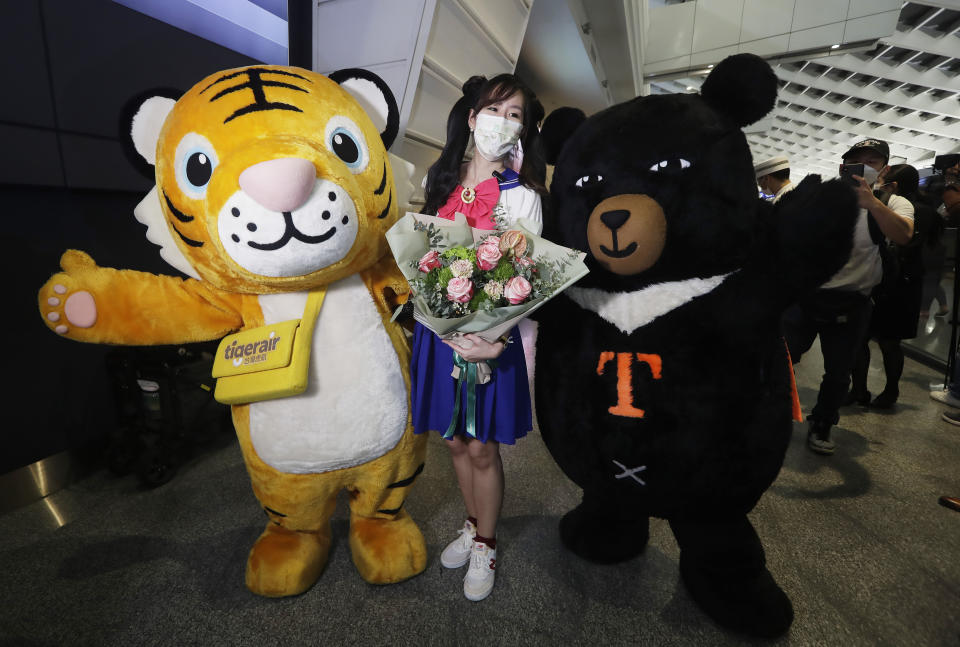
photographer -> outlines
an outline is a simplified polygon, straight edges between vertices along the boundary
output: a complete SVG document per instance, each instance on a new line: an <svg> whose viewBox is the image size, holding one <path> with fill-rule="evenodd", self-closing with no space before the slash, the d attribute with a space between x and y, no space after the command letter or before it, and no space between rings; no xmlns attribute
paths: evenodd
<svg viewBox="0 0 960 647"><path fill-rule="evenodd" d="M880 248L884 237L898 244L908 244L913 234L913 206L906 199L893 195L886 204L874 195L873 186L882 171L886 171L890 148L884 141L868 139L856 143L844 154L841 175L849 178L857 195L860 213L855 226L852 250L849 261L814 294L789 308L783 316L784 335L794 362L798 362L819 334L825 372L821 382L816 404L809 417L808 446L813 452L828 455L835 451L835 444L830 436L831 427L839 421L839 410L848 390L852 366L867 329L871 310L870 293L880 282L883 274ZM852 173L848 165L863 165L853 169L863 174Z"/></svg>

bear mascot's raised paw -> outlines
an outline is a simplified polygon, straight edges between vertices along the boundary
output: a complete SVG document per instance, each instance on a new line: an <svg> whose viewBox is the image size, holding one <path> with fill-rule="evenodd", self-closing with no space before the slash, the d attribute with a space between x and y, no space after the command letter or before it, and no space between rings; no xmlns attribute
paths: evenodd
<svg viewBox="0 0 960 647"><path fill-rule="evenodd" d="M135 210L151 241L162 246L161 256L191 279L98 267L89 256L74 249L63 254L62 269L39 292L39 307L48 327L67 338L86 342L137 345L172 344L218 339L229 333L247 330L247 338L219 352L234 366L268 365L276 349L294 337L291 365L304 367L299 386L280 398L277 393L233 398L233 419L253 489L270 519L247 559L246 584L253 592L267 596L295 595L310 588L324 569L331 542L330 520L341 488L350 491L350 549L359 574L371 583L392 583L414 576L426 567L426 547L421 532L403 508L407 492L424 465L425 437L413 436L409 412L409 348L401 327L389 321L396 295L407 293L406 283L388 252L384 232L398 219L398 198L387 150L397 133L398 111L391 91L378 76L363 70L344 70L327 77L302 69L278 66L255 66L213 73L178 99L150 95L130 110L129 146L155 167L156 187ZM276 373L269 373L260 386L277 384Z"/></svg>
<svg viewBox="0 0 960 647"><path fill-rule="evenodd" d="M646 547L649 516L667 518L680 547L680 574L694 600L722 626L753 635L774 636L786 631L793 619L792 605L766 568L763 547L747 516L780 469L798 410L788 354L779 330L779 314L798 296L817 287L843 265L849 255L857 209L852 189L810 176L774 208L758 199L750 152L741 128L766 114L776 101L776 78L768 64L754 55L736 55L718 64L698 94L643 96L587 117L569 110L544 124L545 138L556 146L546 154L557 162L550 187L554 214L543 235L561 244L588 251L590 274L534 315L540 324L537 351L536 409L544 442L565 473L584 490L582 503L563 517L559 528L564 545L585 559L609 564L634 557ZM564 132L550 132L555 122Z"/></svg>

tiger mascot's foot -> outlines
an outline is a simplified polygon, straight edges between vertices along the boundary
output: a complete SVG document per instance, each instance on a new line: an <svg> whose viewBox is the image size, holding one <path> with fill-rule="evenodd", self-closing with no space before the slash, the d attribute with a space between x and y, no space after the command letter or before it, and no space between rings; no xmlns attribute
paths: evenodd
<svg viewBox="0 0 960 647"><path fill-rule="evenodd" d="M327 562L331 540L329 528L314 532L298 532L270 523L251 549L248 559L246 573L246 586L254 593L268 597L279 597L296 595L305 592L317 581Z"/></svg>
<svg viewBox="0 0 960 647"><path fill-rule="evenodd" d="M419 529L406 512L402 509L393 520L363 517L352 515L349 540L353 561L360 575L367 581L374 584L386 584L399 582L421 573L426 568L426 548L425 541Z"/></svg>

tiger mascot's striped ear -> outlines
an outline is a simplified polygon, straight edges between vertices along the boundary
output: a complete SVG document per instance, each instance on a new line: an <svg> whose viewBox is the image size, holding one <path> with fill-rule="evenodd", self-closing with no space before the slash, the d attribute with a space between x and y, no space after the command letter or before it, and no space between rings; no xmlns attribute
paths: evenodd
<svg viewBox="0 0 960 647"><path fill-rule="evenodd" d="M399 130L399 112L395 97L387 84L375 73L359 68L348 68L331 73L328 78L334 81L355 98L379 130L385 148L389 149L396 138Z"/></svg>
<svg viewBox="0 0 960 647"><path fill-rule="evenodd" d="M133 166L148 179L155 182L155 168L157 147L164 122L179 98L184 93L168 88L157 88L139 93L128 100L121 112L119 123L120 138L125 155ZM148 241L160 247L160 255L169 264L186 275L200 280L200 275L173 240L158 198L157 188L155 185L134 210L136 220L147 227L146 236Z"/></svg>
<svg viewBox="0 0 960 647"><path fill-rule="evenodd" d="M157 145L161 129L167 116L183 92L168 88L156 88L139 93L128 100L121 111L119 123L120 140L126 156L132 165L147 178L154 180L154 169Z"/></svg>

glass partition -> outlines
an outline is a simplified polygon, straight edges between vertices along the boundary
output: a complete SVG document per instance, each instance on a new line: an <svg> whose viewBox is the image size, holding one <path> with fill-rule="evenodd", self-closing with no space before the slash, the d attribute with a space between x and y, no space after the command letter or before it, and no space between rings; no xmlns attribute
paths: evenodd
<svg viewBox="0 0 960 647"><path fill-rule="evenodd" d="M928 249L924 250L926 265L920 319L918 323L917 337L903 341L904 350L916 359L926 364L945 371L952 342L956 343L953 329L957 321L957 314L954 310L954 295L957 289L955 266L960 232L956 227L947 227L940 238L944 249L940 252L932 252ZM936 263L929 262L937 259L942 262Z"/></svg>

